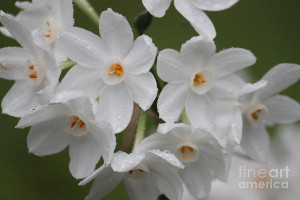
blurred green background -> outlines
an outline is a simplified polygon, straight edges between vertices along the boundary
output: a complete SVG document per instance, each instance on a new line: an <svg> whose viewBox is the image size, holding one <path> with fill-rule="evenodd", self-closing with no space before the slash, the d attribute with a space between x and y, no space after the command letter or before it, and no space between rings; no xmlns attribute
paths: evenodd
<svg viewBox="0 0 300 200"><path fill-rule="evenodd" d="M257 63L247 71L253 75L255 82L272 67L280 63L300 63L300 0L241 0L238 4L227 10L219 12L207 12L214 24L217 31L217 36L215 40L218 50L233 47L239 47L251 50L257 57ZM19 119L0 114L0 200L49 200L84 199L90 189L90 184L83 187L77 186L78 182L70 174L68 168L69 158L67 149L59 154L40 158L28 153L26 145L26 138L28 129L20 130L14 128ZM179 50L182 43L197 35L190 25L175 9L172 4L164 18L154 18L150 28L144 33L151 37L160 51L166 48L172 48ZM90 0L91 3L99 13L109 8L126 16L132 26L135 15L144 10L141 0ZM75 6L75 25L86 29L98 34L98 28ZM19 11L14 6L15 0L0 0L0 9L6 12L15 14ZM129 199L121 184L116 190L105 198L110 200ZM300 102L299 86L299 82L283 92ZM14 82L12 81L0 80L0 94L1 100ZM19 45L13 40L0 35L0 48Z"/></svg>

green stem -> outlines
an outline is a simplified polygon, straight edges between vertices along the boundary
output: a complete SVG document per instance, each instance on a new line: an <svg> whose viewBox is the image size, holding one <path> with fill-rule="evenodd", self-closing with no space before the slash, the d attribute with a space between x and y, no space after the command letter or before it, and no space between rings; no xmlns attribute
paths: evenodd
<svg viewBox="0 0 300 200"><path fill-rule="evenodd" d="M92 6L88 1L89 0L74 0L74 1L77 5L86 15L90 17L90 18L94 23L98 25L99 21L99 16L96 12L94 8Z"/></svg>
<svg viewBox="0 0 300 200"><path fill-rule="evenodd" d="M62 70L70 68L76 65L77 63L69 59L66 60L58 63L58 67L62 69Z"/></svg>
<svg viewBox="0 0 300 200"><path fill-rule="evenodd" d="M137 132L135 138L133 149L134 150L137 146L144 138L145 134L146 122L146 112L142 111L139 118L139 122L137 128Z"/></svg>

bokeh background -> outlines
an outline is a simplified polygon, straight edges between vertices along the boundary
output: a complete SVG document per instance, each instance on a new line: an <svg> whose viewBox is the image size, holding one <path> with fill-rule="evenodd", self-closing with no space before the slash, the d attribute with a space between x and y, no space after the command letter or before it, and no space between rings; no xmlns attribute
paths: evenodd
<svg viewBox="0 0 300 200"><path fill-rule="evenodd" d="M219 12L206 12L214 24L217 31L217 36L215 40L218 50L233 47L239 47L251 50L257 56L257 63L246 71L252 75L254 81L259 80L262 75L275 65L281 63L300 63L300 1L296 0L241 0L235 6L227 10ZM91 184L81 187L77 186L79 181L74 179L69 172L68 168L69 158L67 149L58 154L41 158L28 153L26 143L27 129L19 130L14 128L17 123L18 119L5 115L0 115L0 200L64 200L68 199L81 200L87 195ZM173 4L163 18L154 18L150 27L145 33L151 37L159 50L170 48L180 50L181 44L197 34L190 25L175 9ZM98 13L109 8L126 16L133 28L133 20L136 15L144 10L141 0L89 0ZM86 29L98 34L98 29L75 5L75 25ZM0 0L0 9L8 13L17 14L19 10L14 6L15 0ZM122 184L104 199L111 200L128 199ZM300 102L300 82L283 92ZM0 98L2 99L14 82L0 79ZM8 46L19 46L15 41L0 35L0 48ZM136 37L138 32L134 31Z"/></svg>

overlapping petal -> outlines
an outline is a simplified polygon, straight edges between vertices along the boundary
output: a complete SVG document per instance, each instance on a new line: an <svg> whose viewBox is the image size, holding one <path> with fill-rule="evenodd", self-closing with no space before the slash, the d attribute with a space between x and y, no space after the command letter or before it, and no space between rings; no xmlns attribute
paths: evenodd
<svg viewBox="0 0 300 200"><path fill-rule="evenodd" d="M158 110L160 117L166 121L167 122L173 122L177 120L183 109L185 105L186 99L189 92L189 86L186 84L174 84L170 83L165 86L160 95L158 99L158 105L157 103Z"/></svg>
<svg viewBox="0 0 300 200"><path fill-rule="evenodd" d="M186 66L182 61L180 53L172 49L165 49L159 53L159 55L157 59L157 72L159 76L163 81L168 82L175 83L179 82L188 81L190 77L190 74L191 70L185 68Z"/></svg>
<svg viewBox="0 0 300 200"><path fill-rule="evenodd" d="M192 125L197 128L200 127L213 132L215 129L215 122L214 113L211 100L207 97L202 95L202 96L198 95L194 93L190 93L186 101L185 107L186 109L187 115Z"/></svg>
<svg viewBox="0 0 300 200"><path fill-rule="evenodd" d="M85 67L99 69L104 65L110 55L109 51L107 51L107 48L103 41L96 35L90 32L83 29L74 27L62 32L59 39L59 47L67 57L79 64Z"/></svg>
<svg viewBox="0 0 300 200"><path fill-rule="evenodd" d="M248 67L252 65L256 62L256 57L249 51L244 49L236 48L230 48L232 49L227 49L219 52L210 58L205 67L209 70L213 71L216 77L222 77L228 75L237 71L238 70Z"/></svg>
<svg viewBox="0 0 300 200"><path fill-rule="evenodd" d="M196 8L192 3L190 0L174 0L174 3L176 8L191 24L198 33L204 37L209 39L212 40L216 37L216 32L213 24L206 14L201 10Z"/></svg>
<svg viewBox="0 0 300 200"><path fill-rule="evenodd" d="M113 129L116 133L120 132L124 130L128 124L131 118L133 110L133 100L129 93L124 85L118 84L119 85L111 86L106 86L105 91L102 93L106 95L101 95L99 101L102 108L102 113L104 117L109 122Z"/></svg>

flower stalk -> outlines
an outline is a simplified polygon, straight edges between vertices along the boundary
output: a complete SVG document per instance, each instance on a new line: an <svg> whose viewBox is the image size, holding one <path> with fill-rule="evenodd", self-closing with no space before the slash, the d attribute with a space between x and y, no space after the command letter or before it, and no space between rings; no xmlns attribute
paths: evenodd
<svg viewBox="0 0 300 200"><path fill-rule="evenodd" d="M146 117L146 112L142 111L140 115L138 124L137 128L137 132L135 138L133 149L134 150L140 142L144 139L146 126L146 121L147 115Z"/></svg>
<svg viewBox="0 0 300 200"><path fill-rule="evenodd" d="M95 10L89 2L88 0L74 0L74 1L79 8L97 25L98 25L99 21L99 16Z"/></svg>

